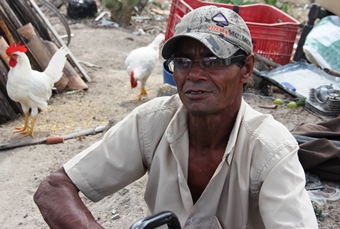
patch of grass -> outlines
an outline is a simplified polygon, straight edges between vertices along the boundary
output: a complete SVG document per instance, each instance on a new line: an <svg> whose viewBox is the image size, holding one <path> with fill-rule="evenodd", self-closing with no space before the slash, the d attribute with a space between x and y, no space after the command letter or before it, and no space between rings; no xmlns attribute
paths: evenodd
<svg viewBox="0 0 340 229"><path fill-rule="evenodd" d="M304 107L305 106L306 98L307 97L302 97L300 98L296 101L296 102L298 106L300 106Z"/></svg>
<svg viewBox="0 0 340 229"><path fill-rule="evenodd" d="M325 219L322 211L313 200L312 202L313 208L316 216L319 221L323 222Z"/></svg>

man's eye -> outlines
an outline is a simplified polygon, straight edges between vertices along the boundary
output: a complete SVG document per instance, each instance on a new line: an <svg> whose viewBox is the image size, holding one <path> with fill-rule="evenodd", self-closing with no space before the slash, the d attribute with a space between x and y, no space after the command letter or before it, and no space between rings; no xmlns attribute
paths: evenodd
<svg viewBox="0 0 340 229"><path fill-rule="evenodd" d="M215 63L217 59L213 58L206 58L202 59L202 61L204 66L210 68L208 67L213 67L217 64Z"/></svg>
<svg viewBox="0 0 340 229"><path fill-rule="evenodd" d="M188 61L184 60L177 60L176 62L176 66L181 67L179 68L184 68L189 66L190 64Z"/></svg>
<svg viewBox="0 0 340 229"><path fill-rule="evenodd" d="M215 67L224 67L225 66L223 60L217 59L212 60L210 62L210 66Z"/></svg>
<svg viewBox="0 0 340 229"><path fill-rule="evenodd" d="M207 67L209 67L213 65L213 60L204 60L202 61L204 66Z"/></svg>
<svg viewBox="0 0 340 229"><path fill-rule="evenodd" d="M224 64L220 61L222 60L216 59L203 59L203 61L202 61L204 66L208 68L217 67L221 66Z"/></svg>

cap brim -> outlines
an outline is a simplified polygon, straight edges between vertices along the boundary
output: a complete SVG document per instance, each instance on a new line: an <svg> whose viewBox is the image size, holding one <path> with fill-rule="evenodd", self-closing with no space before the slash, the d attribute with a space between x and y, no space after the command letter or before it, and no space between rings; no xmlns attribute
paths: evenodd
<svg viewBox="0 0 340 229"><path fill-rule="evenodd" d="M175 50L176 43L182 38L187 37L192 38L196 40L201 42L203 44L216 56L220 58L227 58L231 56L237 51L241 48L217 36L214 36L210 34L204 33L187 33L182 35L177 35L167 40L164 45L162 49L162 57L165 59L170 58L173 54Z"/></svg>

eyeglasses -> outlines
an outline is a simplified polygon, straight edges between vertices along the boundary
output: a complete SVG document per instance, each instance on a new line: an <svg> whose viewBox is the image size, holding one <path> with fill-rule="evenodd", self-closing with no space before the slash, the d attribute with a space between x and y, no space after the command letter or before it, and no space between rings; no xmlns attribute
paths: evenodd
<svg viewBox="0 0 340 229"><path fill-rule="evenodd" d="M233 56L229 58L223 59L216 57L208 57L202 58L198 60L192 60L188 58L182 57L173 57L166 59L166 63L171 73L175 72L180 75L184 76L188 75L192 67L193 63L197 62L200 68L206 72L211 72L216 70L225 69L225 67L234 63L240 62L241 60L245 59L246 55L239 55L237 56Z"/></svg>

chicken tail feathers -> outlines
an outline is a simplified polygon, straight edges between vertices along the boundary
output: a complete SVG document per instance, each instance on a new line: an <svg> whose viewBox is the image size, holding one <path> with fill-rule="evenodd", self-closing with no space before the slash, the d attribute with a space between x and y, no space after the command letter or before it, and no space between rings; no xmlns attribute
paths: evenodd
<svg viewBox="0 0 340 229"><path fill-rule="evenodd" d="M149 44L149 46L158 51L160 47L161 44L164 43L165 35L162 33L160 33L160 34L156 36L156 38L152 41L153 42Z"/></svg>
<svg viewBox="0 0 340 229"><path fill-rule="evenodd" d="M68 49L65 47L61 47L63 48L58 49L52 57L47 67L44 72L47 76L48 75L53 84L59 81L62 76L64 67L66 62L66 56L68 53Z"/></svg>

